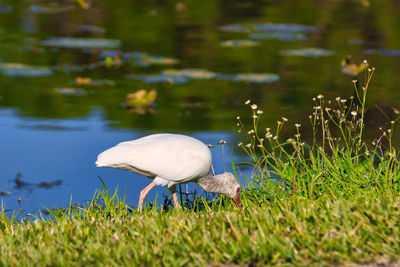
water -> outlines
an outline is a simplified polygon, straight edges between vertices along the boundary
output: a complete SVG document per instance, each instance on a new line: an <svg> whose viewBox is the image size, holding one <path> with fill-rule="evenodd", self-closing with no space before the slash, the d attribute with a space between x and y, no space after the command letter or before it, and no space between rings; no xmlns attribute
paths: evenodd
<svg viewBox="0 0 400 267"><path fill-rule="evenodd" d="M362 78L347 75L341 72L341 61L349 54L357 64L366 58L377 70L368 98L369 106L397 107L400 99L399 82L400 29L396 23L400 6L393 2L371 3L367 1L281 1L277 3L250 1L245 2L209 1L147 3L142 1L124 1L96 0L87 11L72 1L2 1L0 11L0 87L0 116L1 154L0 190L12 192L10 196L0 196L8 208L18 208L17 198L21 196L23 208L29 211L44 207L65 206L71 198L76 202L90 199L96 189L102 189L98 176L102 177L112 192L118 185L121 196L126 191L128 204L136 205L139 191L149 183L149 179L124 171L94 167L97 154L119 142L133 139L157 132L174 132L188 134L212 145L225 138L232 146L234 162L248 160L236 144L241 140L236 128L236 116L240 115L247 125L250 121L250 108L243 103L249 98L264 111L261 121L262 127L273 127L282 116L289 118L289 127L282 133L285 137L293 135L294 123L302 123L305 137L310 132L306 126L313 103L311 99L321 92L327 99L352 96L351 80ZM125 108L125 96L140 89L155 89L158 95L152 112L134 112ZM216 171L223 172L221 148L212 149ZM197 76L168 76L180 70L194 68ZM14 179L20 172L21 180L33 184L28 188L16 188ZM91 85L74 83L77 77L88 77L96 81ZM62 179L62 184L49 188L34 186L44 182L49 183ZM167 192L157 188L148 195L151 200ZM370 123L369 136L376 135L375 123ZM228 149L226 161L229 169L232 149ZM261 76L237 76L242 73L265 74ZM163 82L155 82L152 75L161 75ZM250 175L251 169L244 169L243 174ZM132 79L132 77L148 77L145 79Z"/></svg>
<svg viewBox="0 0 400 267"><path fill-rule="evenodd" d="M17 198L22 197L23 208L29 211L44 207L61 207L68 203L71 196L75 202L90 200L96 189L103 189L99 177L103 179L108 188L112 191L118 187L121 196L126 192L128 204L136 206L140 190L147 186L151 180L141 176L125 171L106 168L96 168L94 163L99 153L119 142L139 138L152 132L148 131L137 131L126 129L115 129L107 126L108 121L104 119L102 111L93 111L86 117L78 119L46 119L18 118L13 110L5 109L0 114L2 125L7 131L1 131L1 139L8 141L3 143L3 149L8 153L2 153L0 159L4 164L0 186L4 190L11 192L11 196L3 197L7 208L18 208ZM199 139L208 144L213 144L221 138L232 143L231 133L227 132L203 132L186 133ZM62 185L49 188L43 188L36 186L16 187L15 178L17 173L21 174L21 181L37 184L44 182L63 181ZM211 148L216 172L220 173L224 171L221 148ZM160 198L169 193L164 189L155 189L149 195L150 200L154 200L156 195ZM227 169L231 170L230 162L231 148L225 148ZM235 156L235 160L240 160L240 156Z"/></svg>

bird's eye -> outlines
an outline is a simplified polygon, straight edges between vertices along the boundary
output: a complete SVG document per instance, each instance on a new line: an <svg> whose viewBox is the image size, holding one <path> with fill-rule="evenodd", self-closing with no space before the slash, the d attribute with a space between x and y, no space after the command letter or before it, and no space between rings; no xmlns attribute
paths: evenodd
<svg viewBox="0 0 400 267"><path fill-rule="evenodd" d="M239 193L240 193L241 189L240 191L240 188L237 188L236 192Z"/></svg>

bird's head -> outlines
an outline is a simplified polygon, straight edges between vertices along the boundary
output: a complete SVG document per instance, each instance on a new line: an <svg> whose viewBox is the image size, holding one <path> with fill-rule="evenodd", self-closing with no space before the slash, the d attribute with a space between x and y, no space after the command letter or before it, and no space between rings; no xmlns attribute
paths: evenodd
<svg viewBox="0 0 400 267"><path fill-rule="evenodd" d="M240 197L241 188L239 183L237 179L232 173L226 172L225 173L218 175L218 179L222 182L224 190L225 191L221 193L227 197L231 198L235 207L240 208L241 208L241 204Z"/></svg>

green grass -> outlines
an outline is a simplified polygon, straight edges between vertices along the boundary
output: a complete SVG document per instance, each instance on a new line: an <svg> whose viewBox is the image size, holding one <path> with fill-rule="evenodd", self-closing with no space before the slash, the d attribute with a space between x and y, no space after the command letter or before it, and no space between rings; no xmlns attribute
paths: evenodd
<svg viewBox="0 0 400 267"><path fill-rule="evenodd" d="M47 218L39 216L29 220L17 213L10 216L4 209L0 214L0 266L19 265L55 265L160 266L197 266L227 264L321 266L344 265L372 263L388 263L399 260L400 250L400 172L397 153L391 142L396 120L383 133L371 148L364 140L364 112L366 105L366 94L373 72L371 68L366 75L365 89L355 87L357 100L337 101L336 107L329 108L321 95L316 101L316 106L310 120L314 133L309 143L301 138L300 126L296 126L297 132L295 137L282 142L280 132L287 119L278 122L273 135L271 129L260 130L258 125L260 113L252 106L254 121L251 130L247 131L240 125L248 143L241 145L252 159L251 163L256 170L243 193L242 199L243 209L234 209L229 201L224 198L210 199L198 198L186 204L183 210L170 210L169 205L148 207L141 213L128 207L123 199L118 198L116 192L111 196L104 185L104 191L97 191L92 201L85 207L74 206L71 201L68 208L61 210L49 210L50 214ZM271 178L271 173L279 176L279 182ZM389 145L383 148L383 139Z"/></svg>
<svg viewBox="0 0 400 267"><path fill-rule="evenodd" d="M166 266L199 266L215 263L256 264L323 265L376 262L382 259L396 259L400 253L400 196L391 192L372 191L368 194L360 194L349 199L337 199L328 194L314 201L296 195L293 199L278 199L262 202L254 199L250 191L242 199L244 207L241 211L228 205L221 207L214 203L216 207L196 212L192 210L176 210L165 212L147 209L142 215L135 211L130 214L123 201L104 199L108 203L100 209L94 202L87 209L71 208L61 212L53 212L50 220L27 221L23 223L11 223L3 217L0 226L0 266L17 265L116 265L145 266L162 264Z"/></svg>

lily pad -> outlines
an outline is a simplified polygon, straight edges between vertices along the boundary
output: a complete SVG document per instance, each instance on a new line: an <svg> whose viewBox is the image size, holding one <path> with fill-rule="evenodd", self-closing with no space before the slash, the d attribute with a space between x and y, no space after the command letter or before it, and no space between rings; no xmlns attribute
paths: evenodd
<svg viewBox="0 0 400 267"><path fill-rule="evenodd" d="M224 25L219 27L219 30L225 32L229 32L246 33L250 33L251 31L250 27L246 25L240 24L232 24L228 25Z"/></svg>
<svg viewBox="0 0 400 267"><path fill-rule="evenodd" d="M74 81L74 82L76 85L91 86L97 86L110 85L114 85L115 83L114 81L110 80L94 80L88 77L76 77Z"/></svg>
<svg viewBox="0 0 400 267"><path fill-rule="evenodd" d="M135 59L139 58L143 56L146 56L147 54L143 52L127 52L123 53L123 58L128 59L133 59L131 58Z"/></svg>
<svg viewBox="0 0 400 267"><path fill-rule="evenodd" d="M61 13L69 11L73 9L75 7L71 6L63 6L51 5L47 6L39 5L31 5L29 9L32 13L52 14Z"/></svg>
<svg viewBox="0 0 400 267"><path fill-rule="evenodd" d="M304 40L308 39L307 35L301 33L281 32L270 32L266 33L258 33L250 34L249 37L251 39L273 39L283 41L293 41Z"/></svg>
<svg viewBox="0 0 400 267"><path fill-rule="evenodd" d="M45 51L43 48L29 45L25 45L27 46L23 46L19 47L19 50L25 52L42 53Z"/></svg>
<svg viewBox="0 0 400 267"><path fill-rule="evenodd" d="M58 93L65 95L85 95L87 92L85 90L78 88L69 88L65 87L67 88L57 88L54 90Z"/></svg>
<svg viewBox="0 0 400 267"><path fill-rule="evenodd" d="M140 75L130 74L132 75L127 75L126 78L131 79L137 79L149 84L158 83L182 84L188 83L189 79L183 76L174 75L170 75L163 73L159 73L161 74Z"/></svg>
<svg viewBox="0 0 400 267"><path fill-rule="evenodd" d="M13 11L14 10L12 6L0 6L0 13L8 13Z"/></svg>
<svg viewBox="0 0 400 267"><path fill-rule="evenodd" d="M266 24L255 24L253 25L253 29L257 31L271 32L290 33L300 33L315 32L319 32L318 28L312 27L313 26L294 24L282 24L268 23Z"/></svg>
<svg viewBox="0 0 400 267"><path fill-rule="evenodd" d="M282 55L297 56L313 57L328 56L335 54L335 52L331 51L321 48L300 48L302 49L290 50L284 50L280 52Z"/></svg>
<svg viewBox="0 0 400 267"><path fill-rule="evenodd" d="M136 63L140 66L159 65L173 65L178 63L178 60L176 59L163 57L153 56L144 55L138 58Z"/></svg>
<svg viewBox="0 0 400 267"><path fill-rule="evenodd" d="M88 25L81 25L80 24L79 29L81 32L85 32L95 34L104 33L106 30L104 28L96 26Z"/></svg>
<svg viewBox="0 0 400 267"><path fill-rule="evenodd" d="M266 83L275 82L280 80L280 76L276 74L264 73L265 74L249 73L240 73L235 75L229 74L220 74L217 78L230 80L236 82L240 82L259 83Z"/></svg>
<svg viewBox="0 0 400 267"><path fill-rule="evenodd" d="M373 49L368 49L363 52L366 54L377 54L387 56L400 56L400 50L390 49L381 49L377 50Z"/></svg>
<svg viewBox="0 0 400 267"><path fill-rule="evenodd" d="M122 57L123 55L122 51L118 50L103 50L99 53L98 57L101 59L110 58Z"/></svg>
<svg viewBox="0 0 400 267"><path fill-rule="evenodd" d="M127 52L122 55L122 58L126 59L133 64L137 65L141 67L147 67L151 65L173 65L178 63L179 62L177 59L165 57L149 55L143 52Z"/></svg>
<svg viewBox="0 0 400 267"><path fill-rule="evenodd" d="M228 40L220 43L221 46L226 47L250 47L255 46L259 44L260 43L255 41L249 40Z"/></svg>
<svg viewBox="0 0 400 267"><path fill-rule="evenodd" d="M53 67L53 70L60 71L67 73L74 72L80 72L89 69L88 65L70 65L66 64L64 65L58 65Z"/></svg>
<svg viewBox="0 0 400 267"><path fill-rule="evenodd" d="M35 66L18 63L0 63L0 69L3 75L14 77L39 77L48 76L53 74L53 71L49 68L45 67Z"/></svg>
<svg viewBox="0 0 400 267"><path fill-rule="evenodd" d="M213 72L203 69L198 69L193 68L189 69L182 69L180 70L170 69L162 71L162 73L163 73L170 76L182 76L189 79L210 79L215 78L217 74Z"/></svg>
<svg viewBox="0 0 400 267"><path fill-rule="evenodd" d="M112 39L94 38L84 38L64 37L51 37L42 42L42 45L47 46L66 48L77 48L81 49L94 48L115 48L121 46L121 41Z"/></svg>
<svg viewBox="0 0 400 267"><path fill-rule="evenodd" d="M386 49L380 49L382 50L378 50L378 54L388 56L400 56L400 50Z"/></svg>

